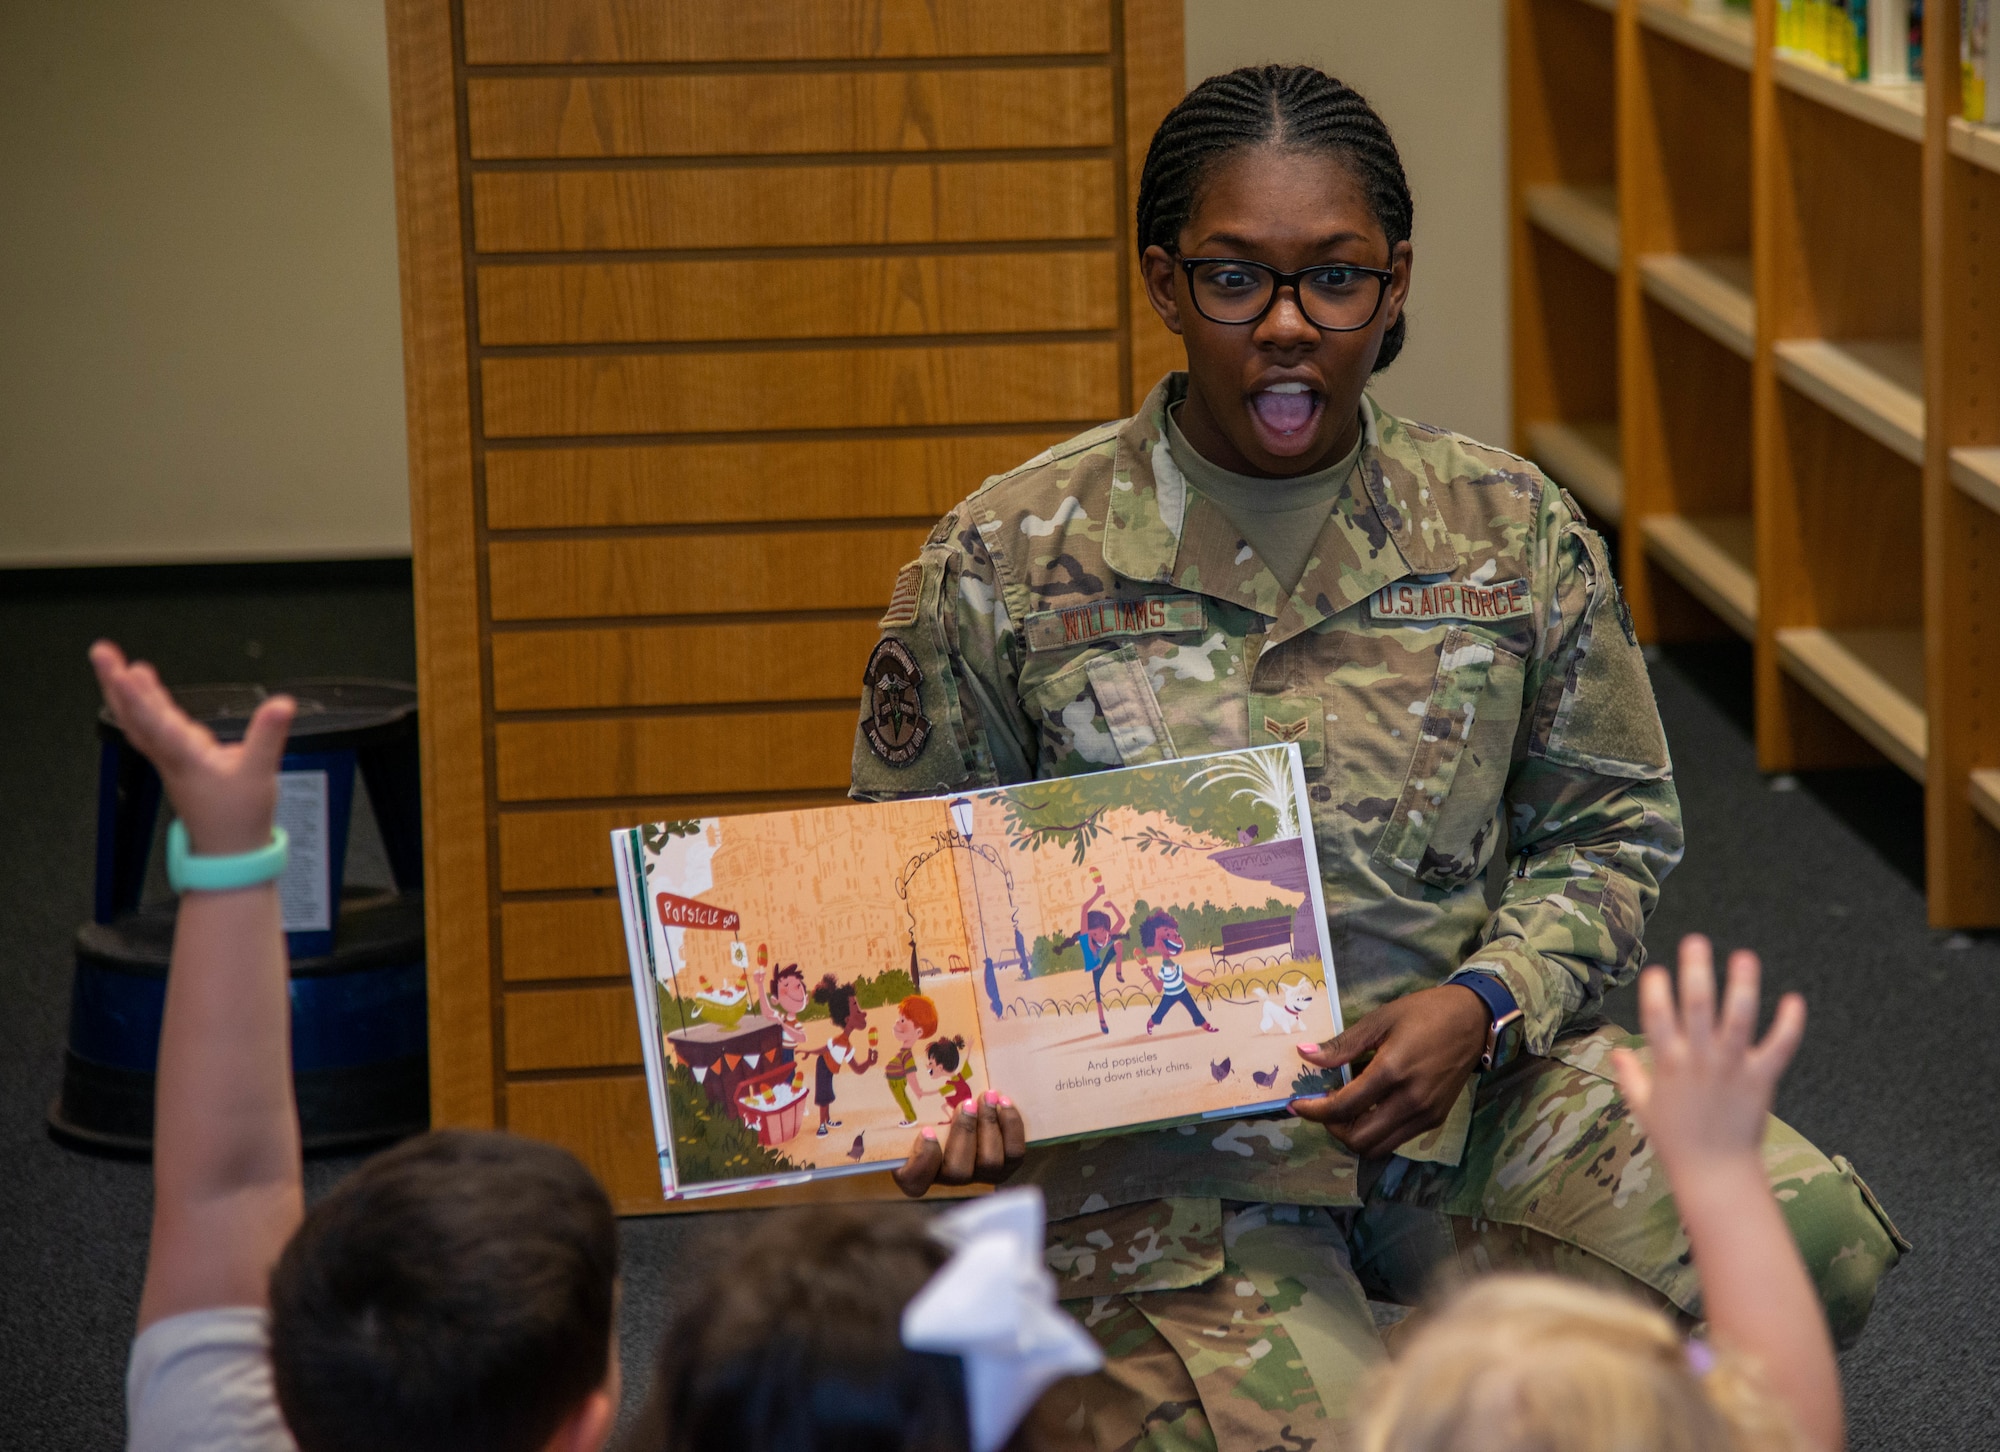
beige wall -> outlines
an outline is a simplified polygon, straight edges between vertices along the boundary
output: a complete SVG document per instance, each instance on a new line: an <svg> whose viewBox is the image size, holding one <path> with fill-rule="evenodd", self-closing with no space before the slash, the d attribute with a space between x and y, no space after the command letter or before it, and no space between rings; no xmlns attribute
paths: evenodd
<svg viewBox="0 0 2000 1452"><path fill-rule="evenodd" d="M0 4L0 566L391 555L409 550L399 315L383 8L378 0L7 0Z"/></svg>
<svg viewBox="0 0 2000 1452"><path fill-rule="evenodd" d="M1415 198L1415 256L1409 345L1375 387L1383 404L1395 411L1506 446L1509 432L1505 179L1503 0L1186 0L1186 37L1188 82L1241 65L1274 62L1314 64L1358 88L1385 119L1396 139Z"/></svg>
<svg viewBox="0 0 2000 1452"><path fill-rule="evenodd" d="M389 555L409 549L400 344L383 13L371 0L10 0L0 6L0 566ZM1356 84L1388 119L1415 189L1417 261L1410 347L1377 387L1388 407L1502 443L1507 437L1502 0L1186 0L1188 78L1260 60L1309 60Z"/></svg>

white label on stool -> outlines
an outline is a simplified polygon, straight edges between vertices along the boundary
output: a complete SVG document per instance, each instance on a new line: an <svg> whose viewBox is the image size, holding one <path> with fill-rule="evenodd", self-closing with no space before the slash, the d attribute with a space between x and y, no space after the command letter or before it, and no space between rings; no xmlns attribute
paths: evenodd
<svg viewBox="0 0 2000 1452"><path fill-rule="evenodd" d="M276 822L289 836L288 866L277 883L285 932L328 930L331 926L331 897L327 853L328 825L328 772L321 770L279 772Z"/></svg>

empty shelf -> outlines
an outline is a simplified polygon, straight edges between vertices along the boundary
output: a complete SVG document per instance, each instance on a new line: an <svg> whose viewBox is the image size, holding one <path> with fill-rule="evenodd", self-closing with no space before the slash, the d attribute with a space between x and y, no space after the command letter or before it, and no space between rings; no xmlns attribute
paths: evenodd
<svg viewBox="0 0 2000 1452"><path fill-rule="evenodd" d="M1775 346L1777 372L1786 383L1914 464L1922 465L1925 422L1920 345L1912 340L1798 340L1779 341Z"/></svg>
<svg viewBox="0 0 2000 1452"><path fill-rule="evenodd" d="M1958 448L1950 451L1950 474L1953 484L1962 492L1996 513L2000 515L2000 448Z"/></svg>
<svg viewBox="0 0 2000 1452"><path fill-rule="evenodd" d="M1593 514L1614 526L1622 521L1624 492L1618 426L1614 421L1567 422L1546 421L1527 424L1527 453L1559 484L1570 491Z"/></svg>
<svg viewBox="0 0 2000 1452"><path fill-rule="evenodd" d="M1850 81L1841 71L1816 59L1780 49L1775 55L1775 74L1778 85L1910 141L1921 143L1924 117L1923 83L1883 84Z"/></svg>
<svg viewBox="0 0 2000 1452"><path fill-rule="evenodd" d="M1754 24L1748 15L1719 11L1696 12L1675 0L1641 0L1638 9L1640 24L1714 58L1746 71L1751 68L1754 49Z"/></svg>
<svg viewBox="0 0 2000 1452"><path fill-rule="evenodd" d="M1651 557L1744 638L1755 638L1759 602L1752 523L1747 516L1700 517L1662 515L1645 517L1640 524Z"/></svg>
<svg viewBox="0 0 2000 1452"><path fill-rule="evenodd" d="M1620 236L1615 189L1610 186L1547 185L1528 188L1523 198L1528 218L1538 227L1610 272L1617 272L1620 262Z"/></svg>
<svg viewBox="0 0 2000 1452"><path fill-rule="evenodd" d="M1777 631L1776 643L1783 668L1873 745L1920 783L1925 777L1928 738L1925 706L1923 647L1921 631L1800 628Z"/></svg>
<svg viewBox="0 0 2000 1452"><path fill-rule="evenodd" d="M1975 769L1969 775L1967 797L1977 813L1996 829L2000 829L2000 770L1986 769Z"/></svg>
<svg viewBox="0 0 2000 1452"><path fill-rule="evenodd" d="M1697 328L1746 360L1752 356L1755 343L1755 312L1749 257L1728 255L1698 256L1665 253L1641 256L1637 264L1646 293Z"/></svg>
<svg viewBox="0 0 2000 1452"><path fill-rule="evenodd" d="M1990 171L2000 172L2000 127L1976 124L1954 117L1949 122L1949 148L1952 154Z"/></svg>

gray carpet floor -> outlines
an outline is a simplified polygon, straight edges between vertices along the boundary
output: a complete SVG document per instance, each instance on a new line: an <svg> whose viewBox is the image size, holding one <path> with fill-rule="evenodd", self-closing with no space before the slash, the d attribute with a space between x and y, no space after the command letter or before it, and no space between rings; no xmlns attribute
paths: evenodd
<svg viewBox="0 0 2000 1452"><path fill-rule="evenodd" d="M1999 1262L1991 1229L2000 1200L2000 937L1935 933L1924 923L1919 792L1889 769L1767 782L1756 770L1748 733L1747 653L1728 644L1670 649L1655 664L1655 683L1675 755L1688 828L1688 852L1648 933L1660 953L1691 928L1764 953L1772 990L1801 989L1812 1008L1807 1044L1780 1093L1780 1113L1820 1145L1853 1158L1918 1249L1889 1277L1865 1338L1843 1359L1856 1449L2000 1447L1994 1380L2000 1360ZM169 681L276 679L289 675L413 676L412 616L406 567L349 566L0 575L0 1092L0 1444L51 1449L110 1449L122 1444L122 1374L143 1267L150 1190L144 1165L75 1155L48 1140L42 1118L58 1083L66 1027L70 937L89 912L94 833L94 690L82 652L101 633L158 663ZM636 1398L664 1322L687 1292L700 1241L734 1217L709 1215L626 1221L623 1335L629 1393ZM322 1194L354 1161L334 1158L310 1165L312 1190ZM1631 1022L1630 992L1617 995L1613 1016Z"/></svg>

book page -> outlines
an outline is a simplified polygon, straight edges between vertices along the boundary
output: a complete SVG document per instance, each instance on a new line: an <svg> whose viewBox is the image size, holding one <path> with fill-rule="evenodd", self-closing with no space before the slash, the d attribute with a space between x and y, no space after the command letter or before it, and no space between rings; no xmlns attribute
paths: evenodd
<svg viewBox="0 0 2000 1452"><path fill-rule="evenodd" d="M960 797L973 849L961 868L963 914L981 966L978 1010L990 1079L1022 1108L1032 1141L1278 1104L1319 1082L1293 1048L1337 1032L1338 1010L1322 951L1317 869L1296 746L1274 746L1025 784Z"/></svg>
<svg viewBox="0 0 2000 1452"><path fill-rule="evenodd" d="M661 824L642 828L645 920L655 982L656 1046L669 1125L673 1188L688 1194L901 1163L922 1123L947 1120L951 1104L983 1089L976 1056L975 967L960 918L959 859L943 801L923 800Z"/></svg>

